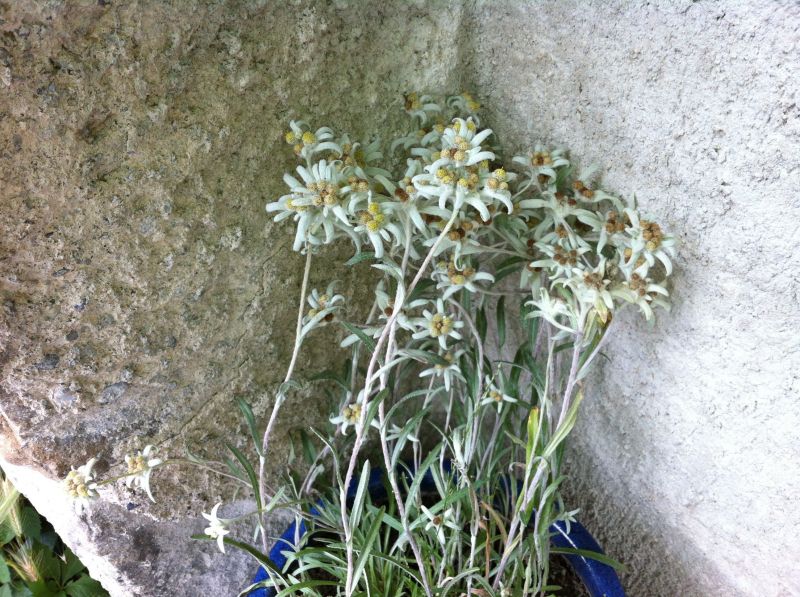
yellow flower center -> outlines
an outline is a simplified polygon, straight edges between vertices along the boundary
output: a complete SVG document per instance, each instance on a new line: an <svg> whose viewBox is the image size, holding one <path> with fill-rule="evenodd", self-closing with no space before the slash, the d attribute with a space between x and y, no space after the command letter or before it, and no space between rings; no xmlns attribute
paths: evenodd
<svg viewBox="0 0 800 597"><path fill-rule="evenodd" d="M352 424L354 424L358 422L360 418L362 409L360 404L356 404L351 406L345 406L343 410L343 416L346 421Z"/></svg>
<svg viewBox="0 0 800 597"><path fill-rule="evenodd" d="M128 474L134 474L139 473L145 470L146 464L144 457L141 455L137 455L128 459Z"/></svg>
<svg viewBox="0 0 800 597"><path fill-rule="evenodd" d="M437 313L433 317L430 324L430 333L433 338L444 335L448 335L451 331L453 327L453 322L451 318L441 313Z"/></svg>
<svg viewBox="0 0 800 597"><path fill-rule="evenodd" d="M382 226L385 220L385 217L378 203L370 203L367 209L358 213L359 221L371 232L377 232Z"/></svg>
<svg viewBox="0 0 800 597"><path fill-rule="evenodd" d="M544 166L552 164L552 158L548 152L539 151L541 152L535 152L532 157L531 162L533 166Z"/></svg>

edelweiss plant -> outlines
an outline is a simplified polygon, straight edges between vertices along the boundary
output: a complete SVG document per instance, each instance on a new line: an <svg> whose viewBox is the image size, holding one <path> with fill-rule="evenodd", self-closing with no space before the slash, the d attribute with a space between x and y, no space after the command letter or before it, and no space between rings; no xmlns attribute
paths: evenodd
<svg viewBox="0 0 800 597"><path fill-rule="evenodd" d="M259 547L229 537L228 521L217 517L218 504L209 515L208 538L249 551L267 571L267 579L249 588L272 587L285 594L456 595L524 595L549 593L548 574L551 554L569 551L550 547L553 523L571 523L574 515L561 498L563 443L575 424L587 372L609 334L616 312L631 305L652 320L655 308L669 308L665 283L672 270L675 241L654 222L641 216L634 199L626 200L600 189L594 169L576 169L566 151L538 146L507 161L491 142L492 130L481 127L477 103L466 94L441 100L411 93L404 102L413 131L383 146L377 141L359 142L334 129L293 121L285 137L300 162L294 173L284 175L288 192L266 207L276 220L295 224L294 250L306 255L294 346L284 383L278 388L272 411L262 427L246 402L239 402L254 442L257 466L234 447L230 474L253 489ZM313 383L327 383L335 398L328 428L302 436L307 462L276 494L267 492L265 469L277 416L298 384L293 372L303 344L319 326L338 324L346 332L341 344L349 353L340 371L321 373ZM375 269L374 302L366 320L354 320L333 282L323 291L308 288L311 269L330 243L351 240L357 252L347 265ZM286 565L277 569L266 555L271 542L264 532L264 513L286 507L309 531L285 545ZM139 486L149 492L149 471L172 461L153 461L149 450L134 461ZM67 484L83 497L95 495L99 483L80 468ZM384 492L372 487L381 468Z"/></svg>

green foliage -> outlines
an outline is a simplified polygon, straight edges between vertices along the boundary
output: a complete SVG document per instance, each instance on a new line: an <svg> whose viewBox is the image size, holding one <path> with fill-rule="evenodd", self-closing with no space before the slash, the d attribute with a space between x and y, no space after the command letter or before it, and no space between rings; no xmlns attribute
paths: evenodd
<svg viewBox="0 0 800 597"><path fill-rule="evenodd" d="M108 594L97 581L90 577L85 567L71 551L62 543L49 524L22 497L0 470L0 597L104 597Z"/></svg>

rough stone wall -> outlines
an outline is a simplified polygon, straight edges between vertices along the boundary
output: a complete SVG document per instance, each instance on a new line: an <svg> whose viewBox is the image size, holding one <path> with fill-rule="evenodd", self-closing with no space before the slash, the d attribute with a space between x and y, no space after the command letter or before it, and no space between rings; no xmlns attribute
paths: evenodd
<svg viewBox="0 0 800 597"><path fill-rule="evenodd" d="M800 531L800 340L800 289L794 267L800 255L800 82L800 6L795 2L706 2L550 1L546 2L480 2L473 8L471 28L474 50L467 58L475 89L489 109L488 119L503 141L523 148L536 139L568 147L582 164L598 163L605 172L605 186L620 193L636 193L642 205L681 239L678 270L674 280L674 309L652 328L630 315L619 318L606 361L599 371L573 441L570 494L611 554L627 564L626 587L632 596L787 596L800 594L797 536Z"/></svg>
<svg viewBox="0 0 800 597"><path fill-rule="evenodd" d="M0 2L0 354L3 431L2 454L11 475L113 595L168 595L177 586L192 586L197 595L233 594L255 570L247 558L225 557L186 538L203 529L200 511L226 496L230 490L192 469L154 475L156 505L123 489L80 514L64 503L53 481L92 456L101 456L100 470L134 448L151 442L178 456L185 446L219 459L226 439L243 446L233 399L238 395L253 401L257 412L266 413L289 358L303 258L291 252L291 227L273 225L263 206L284 192L281 177L295 162L282 137L290 118L312 117L316 126L331 124L359 135L393 132L403 122L402 93L410 89L459 90L456 32L461 6L444 4L439 12L411 3L385 11L378 2L158 1L12 1ZM274 447L273 469L279 470L287 454L286 432L327 418L331 406L312 395L287 406ZM322 370L335 354L323 340L304 352L300 373ZM358 288L348 271L331 269L332 260L314 268L312 286L338 277L349 294Z"/></svg>

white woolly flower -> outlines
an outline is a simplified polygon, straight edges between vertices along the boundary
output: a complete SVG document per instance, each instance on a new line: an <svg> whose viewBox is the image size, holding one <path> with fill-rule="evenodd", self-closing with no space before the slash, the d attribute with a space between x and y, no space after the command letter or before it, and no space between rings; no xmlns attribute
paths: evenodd
<svg viewBox="0 0 800 597"><path fill-rule="evenodd" d="M384 281L380 280L375 290L376 302L379 311L378 315L379 319L386 321L393 316L395 311L394 300L384 289ZM414 332L417 328L407 315L408 311L425 305L428 301L424 299L417 299L410 302L404 303L396 318L397 324L400 328Z"/></svg>
<svg viewBox="0 0 800 597"><path fill-rule="evenodd" d="M128 469L128 475L125 482L128 487L138 487L144 490L152 501L155 502L150 489L150 477L152 470L162 464L163 459L152 457L156 449L151 445L147 445L144 449L138 452L134 455L126 455L125 459Z"/></svg>
<svg viewBox="0 0 800 597"><path fill-rule="evenodd" d="M347 396L348 398L339 415L329 419L330 423L339 426L343 435L347 435L347 428L350 426L357 428L359 427L363 409L369 411L370 403L363 400L363 392L359 392L357 401L349 402L352 395L348 392ZM380 427L378 421L373 419L369 425L379 430Z"/></svg>
<svg viewBox="0 0 800 597"><path fill-rule="evenodd" d="M341 427L341 431L343 435L346 435L348 426L357 426L360 420L362 408L360 404L357 403L353 404L349 404L344 406L341 412L338 416L330 418L330 423Z"/></svg>
<svg viewBox="0 0 800 597"><path fill-rule="evenodd" d="M474 122L479 125L478 117L475 113L480 109L481 104L474 99L471 94L464 92L463 94L448 97L446 101L448 106L449 107L458 113L465 114L469 114Z"/></svg>
<svg viewBox="0 0 800 597"><path fill-rule="evenodd" d="M573 216L579 220L590 225L596 219L592 212L580 206L577 200L573 197L554 190L547 190L537 197L523 200L518 203L520 209L544 209L544 218L537 228L537 238L542 238L547 231L558 230L561 226L568 235L572 228L568 218ZM571 239L575 239L574 233Z"/></svg>
<svg viewBox="0 0 800 597"><path fill-rule="evenodd" d="M274 219L276 222L291 217L298 224L293 249L298 252L306 242L317 245L330 243L334 239L336 227L349 233L351 226L344 208L340 185L341 181L341 174L336 163L331 163L321 160L309 168L298 166L297 171L303 182L288 174L284 174L284 180L290 188L290 193L283 196L277 201L266 205L267 212L278 212Z"/></svg>
<svg viewBox="0 0 800 597"><path fill-rule="evenodd" d="M499 414L502 412L504 404L509 403L516 403L517 399L505 393L494 384L492 378L487 375L485 379L486 387L485 395L479 404L484 405L496 405Z"/></svg>
<svg viewBox="0 0 800 597"><path fill-rule="evenodd" d="M569 334L576 334L578 326L578 314L573 304L567 302L561 298L552 296L550 292L544 288L539 288L539 299L527 302L526 305L534 308L529 317L541 317L559 329Z"/></svg>
<svg viewBox="0 0 800 597"><path fill-rule="evenodd" d="M672 274L672 260L675 255L676 240L670 235L664 234L661 228L657 223L639 218L638 212L632 208L627 208L623 211L627 216L630 223L626 229L630 238L629 245L622 250L623 261L620 266L628 272L632 271L642 276L646 276L649 269L655 264L656 259L662 263L667 275Z"/></svg>
<svg viewBox="0 0 800 597"><path fill-rule="evenodd" d="M383 183L390 175L388 170L372 165L383 158L381 150L381 142L377 138L368 143L352 142L346 133L340 140L341 153L339 159L342 163L344 176L353 176L360 180L374 178Z"/></svg>
<svg viewBox="0 0 800 597"><path fill-rule="evenodd" d="M391 242L393 236L395 244L400 245L404 245L404 235L400 228L394 223L388 220L381 203L372 201L372 194L370 193L366 209L355 212L359 223L354 229L355 232L365 234L368 238L374 249L376 258L381 259L384 254L384 242Z"/></svg>
<svg viewBox="0 0 800 597"><path fill-rule="evenodd" d="M440 159L435 162L440 167L452 164L458 167L471 166L487 160L492 160L496 157L493 152L484 150L482 144L492 133L491 129L478 130L472 118L465 119L455 118L450 126L446 127L442 135L441 142L442 151Z"/></svg>
<svg viewBox="0 0 800 597"><path fill-rule="evenodd" d="M653 283L650 278L643 278L638 274L632 273L629 279L623 284L617 286L611 290L611 294L615 297L632 304L637 305L648 321L654 317L653 307L659 307L669 311L670 305L668 300L669 294L667 290L661 285Z"/></svg>
<svg viewBox="0 0 800 597"><path fill-rule="evenodd" d="M294 153L298 156L310 161L314 154L323 151L333 151L340 155L342 152L341 148L333 140L333 133L330 128L326 127L319 128L314 132L311 131L309 125L303 121L290 121L290 129L284 136L285 141L289 144L293 146Z"/></svg>
<svg viewBox="0 0 800 597"><path fill-rule="evenodd" d="M482 289L475 284L482 281L493 282L494 278L490 273L480 272L469 266L465 266L459 270L454 261L450 261L449 263L443 262L438 263L432 277L437 281L437 290L445 289L441 297L445 300L461 290L466 288L469 292L476 293Z"/></svg>
<svg viewBox="0 0 800 597"><path fill-rule="evenodd" d="M394 200L391 204L391 210L393 214L404 214L420 232L425 232L427 227L422 217L418 203L419 196L416 188L412 182L413 177L422 171L422 164L419 160L411 159L407 159L407 168L403 179L396 184L388 181L383 183L386 190Z"/></svg>
<svg viewBox="0 0 800 597"><path fill-rule="evenodd" d="M557 280L556 283L562 284L571 288L575 296L579 302L589 308L594 308L603 323L607 323L609 314L614 308L613 297L609 288L610 280L607 276L605 259L601 259L599 264L594 268L589 270L582 268L573 268L571 277Z"/></svg>
<svg viewBox="0 0 800 597"><path fill-rule="evenodd" d="M215 505L209 514L203 512L202 515L205 519L209 521L209 526L204 529L204 534L213 539L216 539L218 547L222 553L225 553L224 540L225 535L229 534L230 532L226 527L227 520L218 518L217 512L222 503L220 502Z"/></svg>
<svg viewBox="0 0 800 597"><path fill-rule="evenodd" d="M478 131L474 122L470 119L465 120L456 118L451 125L444 129L441 139L441 151L429 155L432 161L424 167L424 171L412 177L412 181L419 194L426 198L435 200L441 210L445 210L450 204L450 209L457 211L466 205L473 207L485 222L491 219L489 207L500 201L510 213L513 209L506 183L512 177L500 168L490 175L488 171L488 163L496 157L494 153L483 149L481 144L491 133L490 129Z"/></svg>
<svg viewBox="0 0 800 597"><path fill-rule="evenodd" d="M85 464L76 469L73 467L64 480L64 485L67 492L72 498L79 500L88 500L98 496L97 485L92 469L97 461L97 458L92 458Z"/></svg>
<svg viewBox="0 0 800 597"><path fill-rule="evenodd" d="M459 341L462 337L457 330L463 327L464 323L460 321L455 320L452 315L445 310L443 299L437 299L436 303L437 311L433 312L426 310L423 311L423 317L415 320L416 325L423 328L412 335L413 339L418 339L429 337L437 339L442 350L447 350L447 338L449 337Z"/></svg>
<svg viewBox="0 0 800 597"><path fill-rule="evenodd" d="M448 364L440 364L438 363L431 367L420 372L419 377L424 377L433 376L442 378L446 390L449 391L454 380L465 381L458 364L460 357L464 354L465 350L461 349L455 352L440 352L439 356Z"/></svg>
<svg viewBox="0 0 800 597"><path fill-rule="evenodd" d="M422 125L426 123L430 115L441 112L441 107L433 101L433 97L429 95L420 95L415 92L412 92L405 95L405 103L404 107L406 111L411 117L419 120Z"/></svg>
<svg viewBox="0 0 800 597"><path fill-rule="evenodd" d="M453 508L449 508L441 513L434 513L423 505L421 509L425 515L428 521L425 527L425 531L432 531L436 536L439 543L444 546L446 542L446 537L445 528L457 531L461 531L455 521L455 516Z"/></svg>
<svg viewBox="0 0 800 597"><path fill-rule="evenodd" d="M533 261L530 265L533 268L543 268L548 270L548 273L552 279L571 276L575 268L580 266L583 262L582 256L590 251L589 246L571 246L569 243L559 242L551 244L540 242L535 245L538 250L546 256L546 258Z"/></svg>
<svg viewBox="0 0 800 597"><path fill-rule="evenodd" d="M557 179L557 169L565 166L569 166L569 162L564 151L559 149L550 150L538 143L532 152L527 155L515 156L512 160L513 163L522 167L527 171L528 179L522 189L526 189L532 185L539 187L554 187Z"/></svg>
<svg viewBox="0 0 800 597"><path fill-rule="evenodd" d="M336 311L342 308L345 301L344 295L339 294L335 294L335 290L336 282L331 282L322 294L316 288L312 290L307 299L310 308L303 319L303 326L301 330L301 336L305 336L308 333L315 327L319 325L333 320Z"/></svg>

